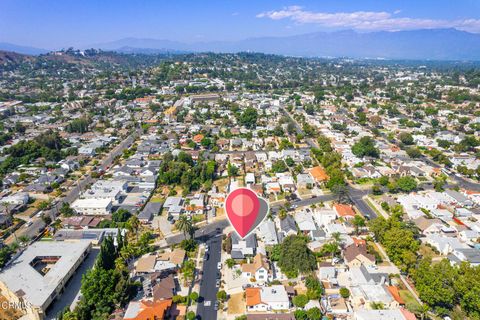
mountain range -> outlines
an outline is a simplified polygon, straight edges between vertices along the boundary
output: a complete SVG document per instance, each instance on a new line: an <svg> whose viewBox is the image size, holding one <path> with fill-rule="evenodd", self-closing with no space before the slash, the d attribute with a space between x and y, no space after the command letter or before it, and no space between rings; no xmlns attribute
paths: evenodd
<svg viewBox="0 0 480 320"><path fill-rule="evenodd" d="M480 35L454 29L423 29L419 30L388 32L387 31L363 33L350 30L331 32L319 32L292 36L278 37L267 37L249 38L237 41L216 41L188 43L168 40L141 38L126 38L110 42L93 44L83 48L93 48L128 53L167 53L202 52L235 52L246 51L306 57L339 57L385 59L447 60L480 60ZM48 50L10 45L9 49L4 47L6 43L0 43L0 50L8 50L28 54L37 54L44 53Z"/></svg>

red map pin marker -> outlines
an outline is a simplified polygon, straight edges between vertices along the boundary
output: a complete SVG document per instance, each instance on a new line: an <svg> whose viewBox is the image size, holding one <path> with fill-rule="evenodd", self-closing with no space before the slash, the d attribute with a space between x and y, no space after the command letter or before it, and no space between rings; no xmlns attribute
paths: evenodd
<svg viewBox="0 0 480 320"><path fill-rule="evenodd" d="M225 209L230 223L238 234L242 239L248 236L266 217L268 212L268 203L263 198L259 198L252 190L245 188L240 188L231 192L227 197L225 201Z"/></svg>

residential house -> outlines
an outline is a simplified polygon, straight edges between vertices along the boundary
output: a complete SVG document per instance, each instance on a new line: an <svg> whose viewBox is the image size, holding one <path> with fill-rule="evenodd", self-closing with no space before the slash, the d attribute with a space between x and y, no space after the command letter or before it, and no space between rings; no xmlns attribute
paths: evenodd
<svg viewBox="0 0 480 320"><path fill-rule="evenodd" d="M291 215L287 215L285 218L280 220L280 233L282 236L282 238L284 238L291 235L296 235L298 231L296 225L295 220Z"/></svg>
<svg viewBox="0 0 480 320"><path fill-rule="evenodd" d="M458 249L454 249L452 253L447 256L448 259L454 264L458 264L464 261L469 262L471 266L479 266L480 264L480 249L476 248L456 248Z"/></svg>
<svg viewBox="0 0 480 320"><path fill-rule="evenodd" d="M359 244L355 243L346 247L343 253L344 258L345 262L350 268L355 267L359 267L362 265L368 266L367 267L375 265L375 256L367 252L367 248L365 244Z"/></svg>
<svg viewBox="0 0 480 320"><path fill-rule="evenodd" d="M315 182L312 176L308 174L303 173L297 175L297 184L298 188L301 188L308 189L312 188Z"/></svg>
<svg viewBox="0 0 480 320"><path fill-rule="evenodd" d="M255 256L257 248L257 242L256 238L255 233L251 234L244 239L242 239L238 236L236 232L230 234L232 242L232 246L231 257L234 259L238 259L242 260L248 256Z"/></svg>
<svg viewBox="0 0 480 320"><path fill-rule="evenodd" d="M444 225L440 219L429 219L424 216L422 216L418 218L413 220L415 224L420 230L424 235L435 234L439 234L444 226Z"/></svg>
<svg viewBox="0 0 480 320"><path fill-rule="evenodd" d="M169 316L169 312L172 306L172 300L161 300L153 301L145 299L143 300L134 300L129 303L124 315L123 320L142 320L161 319L165 319Z"/></svg>
<svg viewBox="0 0 480 320"><path fill-rule="evenodd" d="M159 214L160 211L162 207L162 203L158 202L148 202L137 216L140 222L144 224L150 223L154 216Z"/></svg>
<svg viewBox="0 0 480 320"><path fill-rule="evenodd" d="M245 291L247 312L258 311L263 312L270 311L282 311L289 310L290 306L289 298L285 288L283 285L275 285L270 287L254 288L247 288Z"/></svg>
<svg viewBox="0 0 480 320"><path fill-rule="evenodd" d="M269 263L266 257L262 253L257 253L253 259L253 263L245 263L241 265L242 272L242 276L248 279L254 278L256 283L262 284L273 280L273 274L270 267Z"/></svg>
<svg viewBox="0 0 480 320"><path fill-rule="evenodd" d="M314 181L318 183L322 183L328 181L329 177L325 170L320 166L317 166L310 169L309 172Z"/></svg>
<svg viewBox="0 0 480 320"><path fill-rule="evenodd" d="M355 215L355 211L353 210L352 206L344 204L335 204L333 209L337 214L338 216L348 220L348 219L352 219Z"/></svg>
<svg viewBox="0 0 480 320"><path fill-rule="evenodd" d="M315 223L310 209L306 209L304 210L296 213L295 216L295 221L298 226L299 230L303 232L304 233L309 233L310 231L317 230L317 227Z"/></svg>
<svg viewBox="0 0 480 320"><path fill-rule="evenodd" d="M176 220L183 213L184 209L183 204L184 206L184 200L182 197L178 197L170 196L171 197L167 197L163 205L163 206L167 211L168 215L174 217Z"/></svg>
<svg viewBox="0 0 480 320"><path fill-rule="evenodd" d="M272 220L268 219L267 220L260 224L257 234L262 240L265 244L266 245L273 245L278 244L278 238L275 226L275 224Z"/></svg>

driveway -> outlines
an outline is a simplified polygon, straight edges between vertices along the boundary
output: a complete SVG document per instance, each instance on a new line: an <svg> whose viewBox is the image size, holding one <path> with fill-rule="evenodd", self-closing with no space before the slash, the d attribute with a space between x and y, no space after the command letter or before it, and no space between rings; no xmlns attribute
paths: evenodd
<svg viewBox="0 0 480 320"><path fill-rule="evenodd" d="M67 307L70 307L76 300L77 296L79 296L81 285L81 281L83 274L84 274L93 267L97 256L100 250L97 248L93 248L85 260L78 268L72 277L67 283L60 297L59 296L47 310L45 320L52 320L56 319L58 314Z"/></svg>

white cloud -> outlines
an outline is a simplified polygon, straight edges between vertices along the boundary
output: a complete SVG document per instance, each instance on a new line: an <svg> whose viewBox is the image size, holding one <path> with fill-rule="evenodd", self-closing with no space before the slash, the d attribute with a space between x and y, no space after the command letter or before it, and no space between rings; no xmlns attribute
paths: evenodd
<svg viewBox="0 0 480 320"><path fill-rule="evenodd" d="M257 15L257 18L268 18L274 20L279 20L288 19L299 24L317 24L325 27L338 28L349 28L364 31L392 31L422 29L447 28L453 28L476 33L480 33L480 19L474 19L453 20L431 19L427 19L403 17L398 17L400 10L391 13L383 11L369 11L341 12L333 13L308 11L299 6L289 6L280 10L264 12Z"/></svg>

